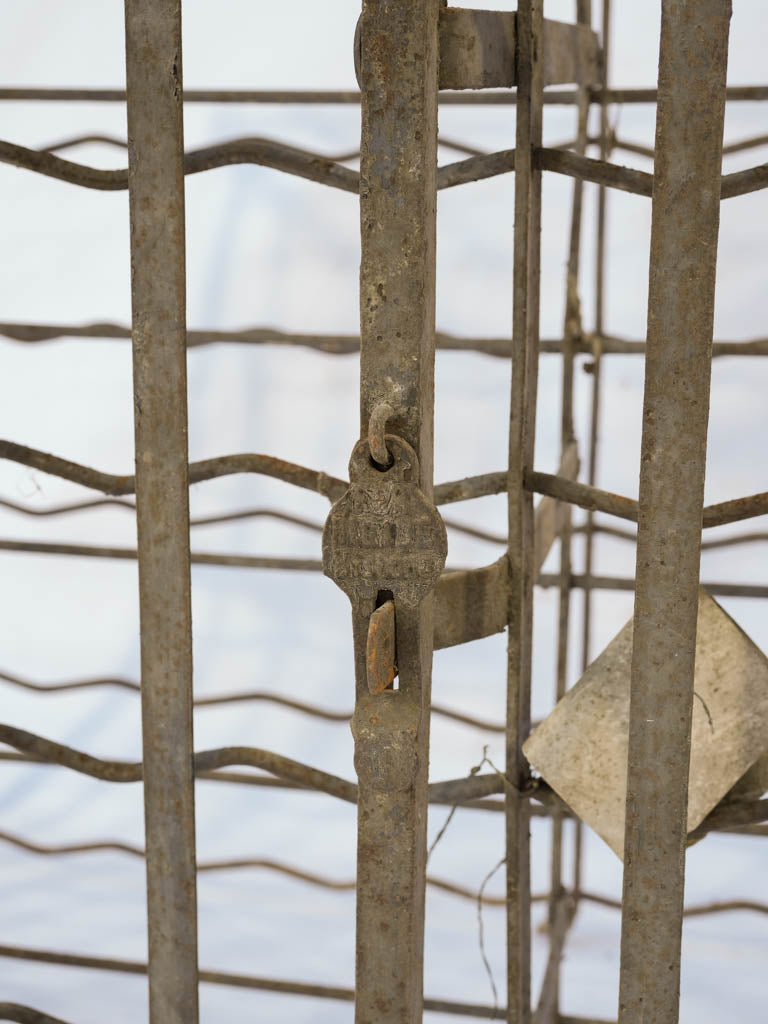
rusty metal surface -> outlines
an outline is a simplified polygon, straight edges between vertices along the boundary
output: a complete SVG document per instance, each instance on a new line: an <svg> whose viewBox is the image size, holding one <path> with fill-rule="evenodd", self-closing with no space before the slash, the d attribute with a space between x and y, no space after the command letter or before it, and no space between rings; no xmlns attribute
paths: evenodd
<svg viewBox="0 0 768 1024"><path fill-rule="evenodd" d="M651 1020L658 1024L675 1024L678 1015L688 776L690 749L702 515L709 395L728 37L731 8L730 0L663 0L662 11L646 357L631 688L619 1010L620 1024Z"/></svg>
<svg viewBox="0 0 768 1024"><path fill-rule="evenodd" d="M370 615L366 651L366 661L368 689L371 694L377 694L391 686L397 674L396 661L396 621L394 600L387 600Z"/></svg>
<svg viewBox="0 0 768 1024"><path fill-rule="evenodd" d="M264 139L254 139L225 144L187 153L184 158L184 173L189 175L236 164L263 166L354 194L359 192L361 179L357 172L322 155ZM128 187L128 169L105 170L67 160L45 151L36 150L0 140L0 162L85 188L103 191L121 191ZM653 175L647 172L575 154L563 149L537 146L537 159L542 169L650 198L653 185ZM499 152L474 156L440 167L437 174L437 189L442 190L515 170L515 150L504 150ZM766 187L768 183L768 164L722 176L722 198L736 197Z"/></svg>
<svg viewBox="0 0 768 1024"><path fill-rule="evenodd" d="M223 343L305 347L335 355L349 355L359 351L359 336L350 334L330 334L283 331L275 328L253 327L240 330L188 330L187 343L189 348ZM129 328L115 323L100 323L77 325L0 322L0 335L27 344L34 344L66 338L129 339L131 334ZM507 337L462 337L438 331L435 335L437 349L456 351L473 351L508 360L511 354L511 340ZM601 354L622 354L645 355L645 342L606 334L598 330L582 334L574 343L576 353L594 355L598 345ZM768 356L768 338L756 338L749 340L722 340L713 342L713 357L736 356ZM559 354L563 349L563 340L551 338L540 340L540 354ZM507 170L508 154L495 154L499 159L502 171ZM447 181L450 165L444 165L438 172Z"/></svg>
<svg viewBox="0 0 768 1024"><path fill-rule="evenodd" d="M471 641L503 631L507 624L508 563L505 555L492 564L477 569L449 572L442 576L436 588L434 607L434 650L442 649Z"/></svg>
<svg viewBox="0 0 768 1024"><path fill-rule="evenodd" d="M189 490L185 335L186 305L180 0L126 0L125 13L132 297L134 399L142 692L142 722L147 880L150 1024L195 1024L198 1018L194 779L192 721L192 641L189 542Z"/></svg>
<svg viewBox="0 0 768 1024"><path fill-rule="evenodd" d="M322 772L269 751L240 747L206 751L196 756L196 777L206 781L321 793L352 803L358 799L355 783ZM19 750L0 750L0 761L46 766L61 765L108 781L121 783L136 782L141 779L142 766L134 762L102 760L23 731L3 726L3 742L15 744ZM428 784L428 799L430 803L498 813L504 813L503 801L485 799L510 788L501 775L487 774ZM760 824L768 819L768 800L732 800L728 795L692 835L692 841L711 831L748 831L762 835L767 834ZM549 817L553 810L567 817L573 817L573 813L557 794L541 780L533 780L519 796L532 800L529 811L532 816ZM240 764L275 773L275 777L247 772L222 772L221 765Z"/></svg>
<svg viewBox="0 0 768 1024"><path fill-rule="evenodd" d="M368 425L368 443L370 454L378 469L385 470L390 467L394 456L387 447L386 430L387 424L394 414L393 407L386 402L380 402L371 413Z"/></svg>
<svg viewBox="0 0 768 1024"><path fill-rule="evenodd" d="M441 10L439 20L439 80L441 89L480 89L510 87L516 85L516 13L486 10L469 10L451 6Z"/></svg>
<svg viewBox="0 0 768 1024"><path fill-rule="evenodd" d="M516 163L513 274L513 336L508 481L508 553L510 580L508 619L506 774L515 789L523 790L530 774L521 747L530 730L533 591L534 525L532 496L523 486L525 472L533 466L538 363L541 205L541 172L534 161L534 151L541 145L543 73L543 0L520 0L517 17L518 47L518 97L516 131ZM529 1024L531 1018L530 911L530 865L528 805L507 789L506 798L507 950L507 1018L510 1024Z"/></svg>
<svg viewBox="0 0 768 1024"><path fill-rule="evenodd" d="M224 143L184 154L184 173L189 175L236 164L249 164L266 167L354 194L360 190L360 174L327 156L268 139L250 138ZM0 140L0 162L85 188L107 191L123 190L128 187L129 170L125 169L105 170L63 159L46 150L37 150ZM567 148L543 148L538 146L537 159L542 169L638 195L650 197L653 189L653 175L647 172L569 152ZM436 189L441 190L513 171L515 164L514 149L475 156L438 168ZM768 164L761 165L724 175L721 179L721 197L726 200L768 187Z"/></svg>
<svg viewBox="0 0 768 1024"><path fill-rule="evenodd" d="M356 996L353 988L297 982L280 979L259 977L231 972L201 969L199 973L201 983L218 985L345 1002L352 1002ZM87 968L141 976L147 973L147 965L141 961L66 953L4 945L0 945L0 956L11 959ZM464 1017L484 1019L499 1019L496 1007L431 998L424 998L423 1011L436 1012ZM42 1016L22 1017L5 1017L21 1024L67 1024L54 1018ZM576 1018L567 1018L567 1024L605 1024ZM0 1004L0 1008L13 1007L13 1013L17 1011L16 1004ZM22 1006L17 1012L37 1013Z"/></svg>
<svg viewBox="0 0 768 1024"><path fill-rule="evenodd" d="M600 78L601 54L597 34L591 30L591 18L584 18L579 11L578 24L573 24L545 19L543 39L543 82L545 86L576 83L582 86L596 85ZM584 102L589 103L589 94L585 93L581 98L577 93L575 101L577 108Z"/></svg>
<svg viewBox="0 0 768 1024"><path fill-rule="evenodd" d="M361 103L361 94L353 90L226 90L208 89L204 90L184 90L184 101L188 103L237 104L294 104L349 105ZM3 87L0 91L0 101L93 102L105 103L126 102L126 91L117 89L71 88ZM623 104L656 104L658 91L654 88L592 88L590 92L590 101L594 103ZM505 91L476 93L442 92L438 100L442 105L516 105L516 94ZM729 102L753 102L768 99L768 85L730 86L725 93ZM579 103L575 90L551 90L542 97L544 105L573 105Z"/></svg>
<svg viewBox="0 0 768 1024"><path fill-rule="evenodd" d="M355 447L349 463L350 489L331 507L323 532L323 570L351 599L354 614L369 617L379 595L385 593L393 597L400 612L414 611L433 590L444 568L447 554L446 529L436 508L419 487L420 470L419 461L412 447L396 435L386 434L386 449L392 464L381 467L375 462L368 439L361 440Z"/></svg>
<svg viewBox="0 0 768 1024"><path fill-rule="evenodd" d="M362 250L360 280L361 350L360 381L361 435L366 438L372 411L382 402L392 407L387 429L413 448L420 468L413 481L429 501L432 497L433 449L436 189L437 181L438 0L416 0L408 4L364 0L361 21L361 115L360 204ZM427 785L433 624L431 595L416 604L399 601L396 594L398 688L373 696L368 692L365 656L368 617L375 601L353 611L356 672L356 705L352 723L359 788L358 815L356 978L355 1021L359 1024L413 1024L422 1014Z"/></svg>
<svg viewBox="0 0 768 1024"><path fill-rule="evenodd" d="M251 473L265 475L323 495L334 501L346 493L349 484L339 478L271 456L254 453L226 455L189 464L189 484L202 482L237 473ZM106 473L11 441L0 440L0 457L82 485L109 495L127 495L135 492L136 476ZM522 482L525 488L593 511L597 510L631 521L637 521L637 501L570 479L570 473L546 474L527 468ZM445 482L434 487L434 501L437 506L505 492L508 473L496 472ZM768 491L704 507L703 527L710 528L768 514ZM61 511L71 510L66 505ZM299 525L308 525L305 519Z"/></svg>
<svg viewBox="0 0 768 1024"><path fill-rule="evenodd" d="M434 615L434 649L440 649L465 643L503 631L508 625L509 562L506 554L492 564L476 569L443 573L435 590ZM544 497L535 509L534 530L533 571L537 578L554 543L561 534L567 519L567 506L550 497ZM571 442L565 450L559 469L560 478L577 476L579 463L576 444Z"/></svg>
<svg viewBox="0 0 768 1024"><path fill-rule="evenodd" d="M253 453L242 453L223 456L191 463L185 471L189 484L217 478L235 473L254 472L273 477L325 495L333 501L348 489L345 482L321 472L297 465L275 457ZM118 475L106 473L3 439L0 443L0 458L9 459L110 495L123 495L136 493L136 475Z"/></svg>
<svg viewBox="0 0 768 1024"><path fill-rule="evenodd" d="M566 804L529 772L520 748L530 726L532 584L561 591L555 698L565 691L572 589L586 591L584 657L588 658L592 590L637 590L637 636L646 638L641 669L661 659L654 687L635 688L634 802L634 844L625 881L621 1022L675 1023L680 916L767 908L758 902L733 900L682 909L680 811L683 780L686 656L672 660L686 634L684 587L691 585L700 489L709 355L768 355L767 339L711 343L711 298L718 200L768 186L768 164L720 176L718 124L723 100L768 99L768 86L724 88L726 0L665 0L660 89L609 89L606 67L611 5L603 0L603 61L590 22L590 0L577 0L577 26L543 21L542 0L521 0L519 13L441 9L442 0L365 0L361 34L363 91L181 90L179 0L128 0L128 90L0 89L0 100L129 101L130 170L105 171L53 155L88 141L125 147L115 136L83 134L37 150L0 141L0 161L93 189L131 189L137 398L137 476L110 474L2 440L0 456L111 495L139 493L139 548L0 539L0 550L141 560L145 763L104 760L14 727L0 724L0 738L24 753L0 750L0 760L58 765L118 783L147 779L152 1022L196 1021L192 778L322 793L359 804L357 1023L419 1021L422 1010L530 1022L530 902L549 901L549 951L535 1024L595 1024L559 1014L559 968L570 923L580 899L616 909L619 902L581 889L581 848L577 833L573 887L563 884L561 821L573 816ZM287 511L253 508L188 520L188 484L240 472L263 474L356 506L337 530L329 526L325 563L353 599L357 698L353 724L359 785L256 747L228 747L192 754L188 592L190 563L319 571L319 560L189 551L188 527L269 515L317 532L320 524ZM258 164L360 195L362 229L361 336L255 329L186 331L184 321L183 176L234 163ZM185 349L220 342L304 347L333 354L362 353L360 472L348 482L270 456L247 453L186 465ZM515 172L514 338L460 337L434 331L434 211L436 191ZM437 485L431 484L434 348L513 358L509 469ZM482 903L508 903L508 1005L500 1008L421 998L424 884ZM329 156L266 138L237 138L183 154L181 102L363 104L361 173L342 165L359 155L351 149ZM604 321L607 189L653 197L654 222L648 343L606 334ZM508 897L501 901L425 873L426 802L506 813ZM648 356L643 476L639 502L595 488L602 357L612 353ZM507 725L430 704L431 651L498 633L510 626ZM575 179L563 338L538 339L540 190L542 170ZM429 712L507 735L507 774L476 775L427 785ZM509 537L450 521L448 527L508 547L502 559L478 569L443 572L445 533L433 506L505 492L509 494ZM436 168L436 104L518 105L516 148L488 154L461 142L437 141L470 157ZM555 476L533 470L537 352L563 355L562 462ZM581 326L578 281L582 182L599 185L595 331ZM714 830L768 834L760 785L728 793L687 838L690 845ZM635 534L593 521L594 510L639 523L637 581L593 572L593 538L599 533L635 540ZM592 356L593 397L586 484L579 483L572 411L574 359ZM660 99L657 149L617 138L608 116L609 103L654 103ZM200 981L351 1002L354 990L203 970ZM127 338L125 326L3 323L0 334L28 344L67 337ZM554 821L550 893L530 894L528 826L532 814ZM197 707L260 700L331 721L346 722L350 714L265 690L197 698ZM344 891L356 885L266 859L249 857L199 864L201 872L247 867L276 871L306 883ZM573 105L579 121L576 141L541 148L542 106ZM722 525L767 513L768 491L704 508L702 526ZM0 955L143 974L146 964L0 947ZM142 857L142 848L122 843L42 844L1 832L0 839L41 855L109 848ZM43 685L0 672L6 682L47 694L104 685L138 691L137 683L112 677ZM173 733L171 768L152 760L151 730L161 731L157 708L173 688L175 699L162 703ZM131 502L110 498L45 508L0 499L1 506L37 517ZM711 583L712 593L765 599L768 585ZM655 175L609 161L616 148L656 160ZM587 536L585 571L574 574L569 545L574 531ZM716 57L716 74L690 58L696 33ZM427 527L390 546L400 524L413 524L415 507L413 498ZM55 1021L37 1010L1 1004L13 1020ZM165 809L174 787L184 795L181 827ZM555 540L562 541L559 573L540 573ZM763 540L764 532L709 542L712 547ZM600 133L587 136L589 106L600 105ZM734 153L765 144L761 135L723 148ZM168 845L157 855L159 827L175 842L172 872ZM163 223L158 245L141 238L150 222ZM587 523L571 527L572 506L588 510ZM574 81L583 88L541 92L541 86ZM275 773L222 771L229 764ZM586 157L586 144L600 146L600 160ZM437 93L437 86L487 91ZM533 518L532 495L545 494ZM400 472L411 452L410 479ZM656 739L673 754L658 757Z"/></svg>

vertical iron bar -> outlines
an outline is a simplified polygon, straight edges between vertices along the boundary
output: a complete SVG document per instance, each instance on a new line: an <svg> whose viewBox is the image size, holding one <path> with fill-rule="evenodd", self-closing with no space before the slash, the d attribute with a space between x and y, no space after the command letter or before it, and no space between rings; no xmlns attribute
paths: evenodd
<svg viewBox="0 0 768 1024"><path fill-rule="evenodd" d="M361 283L361 425L365 437L373 406L386 401L394 410L387 429L409 441L419 456L422 491L432 497L435 313L438 20L440 0L364 0L361 24ZM396 605L399 688L373 696L368 692L365 667L366 615L353 615L356 665L356 700L353 724L356 769L359 777L356 972L356 1024L413 1024L422 1018L428 760L432 648L432 600L430 596L415 610Z"/></svg>
<svg viewBox="0 0 768 1024"><path fill-rule="evenodd" d="M198 1020L196 891L192 719L192 648L190 591L185 309L185 244L180 0L125 0L132 288L133 353L141 651L143 748L148 918L150 1013L151 1024L194 1024Z"/></svg>
<svg viewBox="0 0 768 1024"><path fill-rule="evenodd" d="M523 789L529 770L521 748L530 731L534 526L532 495L523 488L523 473L532 468L537 394L540 267L541 171L535 167L534 150L541 146L543 21L542 0L520 0L517 16L517 108L514 241L512 374L508 486L510 590L508 612L508 656L506 770L513 787ZM530 864L528 803L508 787L505 796L507 895L508 1020L517 1024L529 1024L531 1015L530 996Z"/></svg>
<svg viewBox="0 0 768 1024"><path fill-rule="evenodd" d="M600 185L598 192L597 229L595 262L595 335L599 338L604 334L605 256L605 242L608 190ZM601 81L600 126L600 160L608 160L611 150L606 91L608 83L609 65L611 13L611 0L603 0L602 19L602 35L603 55ZM594 354L592 373L592 397L590 415L587 479L591 486L596 484L600 410L601 356L599 349ZM582 668L586 669L590 662L592 595L588 586L584 593ZM588 510L586 518L585 545L585 575L591 575L593 559L593 512Z"/></svg>
<svg viewBox="0 0 768 1024"><path fill-rule="evenodd" d="M563 345L561 430L561 459L574 440L573 397L575 344L580 339L581 321L579 286L580 247L584 183L576 178L573 183L572 206L567 269ZM566 935L572 919L570 908L563 905L564 892L562 884L563 816L555 811L552 817L552 848L549 914L548 918L551 962L554 970L546 972L537 1014L541 1024L557 1024L559 1013L560 979L559 967ZM560 581L558 619L556 680L555 702L564 696L567 687L570 622L572 555L572 509L567 505L560 540ZM586 153L588 133L589 99L588 89L582 86L578 91L576 151L580 156ZM576 17L580 24L591 25L591 0L576 0Z"/></svg>
<svg viewBox="0 0 768 1024"><path fill-rule="evenodd" d="M605 243L608 190L601 185L598 191L595 264L595 334L601 338L604 328ZM608 106L606 98L609 76L611 13L611 0L603 0L601 33L602 51L600 121L600 159L606 161L610 153ZM596 484L601 390L601 356L599 348L594 354L592 369L592 385L589 432L587 481L592 486ZM590 662L591 649L592 591L588 585L584 587L583 606L582 671L586 670ZM580 821L576 821L574 827L574 890L578 906L582 875L583 827ZM592 575L594 534L593 526L594 514L589 510L586 516L585 535L584 575L588 578Z"/></svg>
<svg viewBox="0 0 768 1024"><path fill-rule="evenodd" d="M631 687L619 1015L620 1024L677 1024L678 1013L688 785L701 534L710 382L730 0L663 0L662 10L651 245Z"/></svg>

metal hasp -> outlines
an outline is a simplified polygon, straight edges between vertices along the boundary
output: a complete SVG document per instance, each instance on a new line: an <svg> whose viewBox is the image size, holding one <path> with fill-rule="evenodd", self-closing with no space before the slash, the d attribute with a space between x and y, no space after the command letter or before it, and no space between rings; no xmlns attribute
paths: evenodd
<svg viewBox="0 0 768 1024"><path fill-rule="evenodd" d="M438 34L439 60L439 89L444 90L508 89L517 85L517 12L466 9L443 6L439 13ZM546 19L543 26L543 86L576 82L586 86L596 84L600 78L601 56L598 38L587 23L572 24ZM360 85L361 44L360 25L359 21L355 37L355 72Z"/></svg>
<svg viewBox="0 0 768 1024"><path fill-rule="evenodd" d="M675 1024L678 1020L687 805L702 518L711 361L730 0L663 0L662 10L640 483L630 712L619 1014L620 1024Z"/></svg>
<svg viewBox="0 0 768 1024"><path fill-rule="evenodd" d="M525 473L533 468L538 360L541 204L541 171L534 161L534 150L541 146L543 71L541 56L543 28L542 0L520 0L517 15L517 102L513 280L513 338L508 487L509 521L508 677L507 696L506 773L512 785L505 787L507 906L507 953L508 1021L512 1024L529 1024L531 1018L530 945L530 862L528 801L519 796L528 781L529 769L521 748L531 729L531 671L534 567L534 518L532 494L524 488Z"/></svg>
<svg viewBox="0 0 768 1024"><path fill-rule="evenodd" d="M361 129L360 188L362 254L360 284L361 328L361 436L366 437L372 411L382 401L393 408L388 429L409 444L418 456L420 490L431 501L433 486L433 446L438 27L440 0L364 0L360 23ZM373 695L368 690L366 664L368 614L353 613L356 671L356 701L352 724L355 741L355 765L359 780L356 937L356 1024L412 1024L423 1017L423 953L430 697L433 631L431 594L416 606L396 605L398 688Z"/></svg>
<svg viewBox="0 0 768 1024"><path fill-rule="evenodd" d="M518 84L517 61L518 13L514 12L477 10L447 7L440 12L439 27L439 49L440 53L439 84L441 89L459 89L511 88ZM542 60L543 85L574 83L589 85L599 81L600 51L597 35L585 24L569 24L548 19L544 21L541 39L543 43Z"/></svg>
<svg viewBox="0 0 768 1024"><path fill-rule="evenodd" d="M152 1024L194 1024L198 1021L196 878L192 720L192 648L190 587L185 306L185 237L182 109L181 16L179 0L126 0L127 110L128 124L137 515L141 638L142 714L147 877L150 1017Z"/></svg>

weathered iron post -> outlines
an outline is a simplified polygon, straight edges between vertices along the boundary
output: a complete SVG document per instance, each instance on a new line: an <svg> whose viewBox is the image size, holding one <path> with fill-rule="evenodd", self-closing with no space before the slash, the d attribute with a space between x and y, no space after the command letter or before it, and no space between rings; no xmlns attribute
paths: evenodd
<svg viewBox="0 0 768 1024"><path fill-rule="evenodd" d="M427 499L432 497L438 57L438 17L441 0L365 0L360 25L361 117L360 199L362 252L360 282L361 344L361 432L367 439L374 410L382 404L391 407L385 430L406 442L415 453L419 468L414 480ZM406 605L394 594L398 687L373 695L368 688L366 657L369 617L377 598L354 610L356 700L353 721L355 764L359 779L357 885L356 1024L409 1024L421 1020L423 997L423 947L432 647L432 598L427 596L417 605Z"/></svg>
<svg viewBox="0 0 768 1024"><path fill-rule="evenodd" d="M629 738L619 1021L624 1024L645 1020L660 1024L675 1024L678 1015L688 787L701 535L708 418L728 40L731 0L663 0L660 50L638 528Z"/></svg>
<svg viewBox="0 0 768 1024"><path fill-rule="evenodd" d="M195 1024L198 1018L196 877L192 716L192 658L186 369L186 311L181 29L181 0L126 0L127 96L131 246L138 559L140 600L142 719L147 872L150 1009L151 1024Z"/></svg>

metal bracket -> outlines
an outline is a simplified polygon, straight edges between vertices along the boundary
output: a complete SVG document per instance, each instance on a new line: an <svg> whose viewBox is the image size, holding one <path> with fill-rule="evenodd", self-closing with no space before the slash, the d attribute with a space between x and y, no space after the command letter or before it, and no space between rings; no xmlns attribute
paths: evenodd
<svg viewBox="0 0 768 1024"><path fill-rule="evenodd" d="M434 650L440 649L465 643L501 632L507 627L507 606L509 587L509 562L506 555L492 564L476 569L444 573L438 582L435 593L434 624ZM535 510L534 573L538 576L553 544L562 531L567 512L567 506L551 497L544 497ZM578 476L579 464L577 446L574 442L565 450L557 475L567 479L574 479Z"/></svg>
<svg viewBox="0 0 768 1024"><path fill-rule="evenodd" d="M445 7L439 13L439 88L455 90L501 88L511 88L517 86L517 12L490 11ZM594 85L599 84L602 55L597 34L585 25L546 20L543 24L543 82L544 86L565 84ZM355 31L354 52L356 78L360 84L361 25L359 19Z"/></svg>

